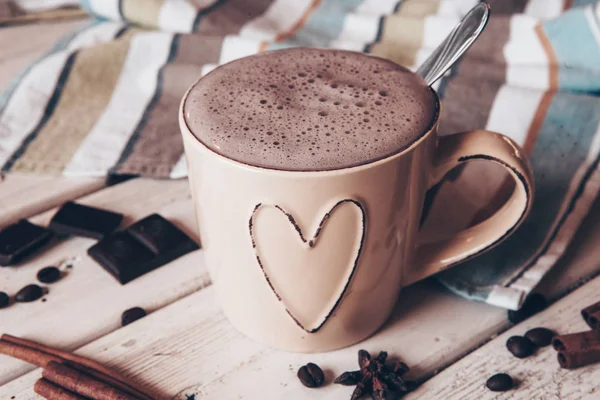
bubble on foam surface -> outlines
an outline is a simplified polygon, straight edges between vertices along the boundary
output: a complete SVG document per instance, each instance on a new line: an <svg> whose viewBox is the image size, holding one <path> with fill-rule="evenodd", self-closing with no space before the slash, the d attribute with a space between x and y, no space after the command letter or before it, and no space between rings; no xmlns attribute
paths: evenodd
<svg viewBox="0 0 600 400"><path fill-rule="evenodd" d="M189 128L199 140L212 150L229 158L248 164L262 167L289 170L330 170L363 164L391 155L409 146L427 130L437 111L435 97L424 81L405 69L387 60L352 52L303 48L274 51L234 61L210 72L193 87L184 106L184 115Z"/></svg>

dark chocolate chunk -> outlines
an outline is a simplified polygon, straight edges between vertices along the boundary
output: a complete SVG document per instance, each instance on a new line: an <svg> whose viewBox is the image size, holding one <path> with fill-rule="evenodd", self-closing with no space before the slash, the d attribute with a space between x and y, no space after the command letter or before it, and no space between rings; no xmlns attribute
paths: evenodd
<svg viewBox="0 0 600 400"><path fill-rule="evenodd" d="M124 284L173 260L193 250L198 249L198 245L170 222L159 215L153 214L137 222L125 230L108 236L88 250L89 255Z"/></svg>
<svg viewBox="0 0 600 400"><path fill-rule="evenodd" d="M507 340L506 345L507 349L516 357L520 358L524 358L528 357L534 353L535 347L532 341L525 337L519 336L512 336Z"/></svg>
<svg viewBox="0 0 600 400"><path fill-rule="evenodd" d="M512 389L514 385L513 378L512 380L511 376L505 373L500 373L494 375L487 380L486 385L489 390L497 392L506 391Z"/></svg>
<svg viewBox="0 0 600 400"><path fill-rule="evenodd" d="M101 265L104 269L114 276L120 283L124 284L152 270L161 265L151 251L142 244L136 240L128 232L117 232L108 236L87 250L88 255Z"/></svg>
<svg viewBox="0 0 600 400"><path fill-rule="evenodd" d="M516 311L510 310L508 312L508 317L509 321L516 324L545 309L547 305L546 299L541 294L535 293L528 296L520 309Z"/></svg>
<svg viewBox="0 0 600 400"><path fill-rule="evenodd" d="M134 307L123 312L121 318L121 322L122 326L125 326L133 322L146 316L147 314L145 310L143 308L139 307Z"/></svg>
<svg viewBox="0 0 600 400"><path fill-rule="evenodd" d="M18 262L27 256L35 252L48 242L52 236L52 232L47 229L31 223L26 220L22 220L0 231L0 265L7 266Z"/></svg>
<svg viewBox="0 0 600 400"><path fill-rule="evenodd" d="M60 275L61 275L60 271L57 267L53 266L50 266L40 269L37 274L37 278L40 282L45 283L53 283L60 279Z"/></svg>
<svg viewBox="0 0 600 400"><path fill-rule="evenodd" d="M39 286L35 284L30 284L18 291L14 298L15 302L31 302L37 300L42 297L44 293L43 289Z"/></svg>
<svg viewBox="0 0 600 400"><path fill-rule="evenodd" d="M115 231L119 226L123 218L122 214L79 204L72 202L66 202L58 211L51 220L49 227L57 233L62 234L72 235L95 238L100 240L105 236Z"/></svg>
<svg viewBox="0 0 600 400"><path fill-rule="evenodd" d="M154 253L159 255L168 253L172 254L173 259L177 258L182 255L199 248L197 244L184 233L168 220L157 214L152 214L135 223L127 229L128 232L147 247Z"/></svg>
<svg viewBox="0 0 600 400"><path fill-rule="evenodd" d="M303 366L298 370L297 375L301 383L305 386L309 388L315 388L319 387L323 385L325 379L324 374L320 367L313 363L308 363L307 365Z"/></svg>
<svg viewBox="0 0 600 400"><path fill-rule="evenodd" d="M10 299L8 295L4 292L0 292L0 309L3 308L7 307L10 303Z"/></svg>
<svg viewBox="0 0 600 400"><path fill-rule="evenodd" d="M530 330L525 333L525 337L531 341L535 345L538 347L544 347L550 345L555 334L554 332L546 328L539 327Z"/></svg>

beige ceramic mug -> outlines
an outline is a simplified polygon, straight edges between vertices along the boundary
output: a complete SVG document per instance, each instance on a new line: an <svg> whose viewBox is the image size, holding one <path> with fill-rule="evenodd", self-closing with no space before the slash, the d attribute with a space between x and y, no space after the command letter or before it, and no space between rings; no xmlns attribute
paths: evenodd
<svg viewBox="0 0 600 400"><path fill-rule="evenodd" d="M500 134L481 130L439 138L436 134L439 112L430 130L404 151L368 164L335 170L306 172L277 170L251 166L229 159L210 150L193 135L183 118L185 95L179 115L189 172L189 180L194 201L205 258L223 311L234 326L247 335L276 348L304 352L326 351L351 345L372 334L386 321L396 302L400 288L450 267L495 246L513 232L526 216L532 203L533 189L531 169L521 149L510 139ZM516 182L512 196L500 210L487 220L444 241L426 244L420 243L419 222L426 191L454 167L470 160L485 160L503 166Z"/></svg>

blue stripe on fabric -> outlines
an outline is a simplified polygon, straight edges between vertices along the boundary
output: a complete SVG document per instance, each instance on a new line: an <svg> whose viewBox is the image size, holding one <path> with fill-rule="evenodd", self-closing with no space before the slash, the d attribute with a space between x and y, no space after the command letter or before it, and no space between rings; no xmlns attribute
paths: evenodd
<svg viewBox="0 0 600 400"><path fill-rule="evenodd" d="M571 8L582 7L588 5L594 5L598 3L598 0L573 0L571 6Z"/></svg>
<svg viewBox="0 0 600 400"><path fill-rule="evenodd" d="M568 11L558 18L544 23L543 27L556 55L559 66L559 88L575 91L594 92L600 91L600 48L589 26L590 20L586 17L584 8L576 8Z"/></svg>
<svg viewBox="0 0 600 400"><path fill-rule="evenodd" d="M268 49L271 50L302 46L311 47L328 47L331 41L338 37L342 30L346 16L357 8L364 0L323 0L311 13L308 17L303 27L296 32L291 38L282 42L269 44Z"/></svg>
<svg viewBox="0 0 600 400"><path fill-rule="evenodd" d="M2 168L2 172L8 172L14 164L24 153L28 147L35 139L51 117L62 95L62 90L71 72L75 59L78 52L73 52L67 59L59 77L56 86L52 95L48 102L42 118L36 127L25 139L17 150L12 155L10 159L6 162Z"/></svg>
<svg viewBox="0 0 600 400"><path fill-rule="evenodd" d="M109 171L109 175L116 175L120 167L130 155L133 151L135 145L146 125L150 114L154 109L162 94L163 88L163 75L165 66L172 62L174 60L178 50L181 34L174 34L166 63L160 68L157 77L156 89L154 94L144 112L140 121L128 141L117 162Z"/></svg>
<svg viewBox="0 0 600 400"><path fill-rule="evenodd" d="M80 5L83 10L90 14L94 14L93 10L91 6L90 0L80 0Z"/></svg>
<svg viewBox="0 0 600 400"><path fill-rule="evenodd" d="M485 300L490 288L499 282L504 282L515 273L515 266L519 265L524 267L523 271L537 260L527 263L542 245L558 215L575 173L586 160L593 139L600 123L600 97L561 92L556 94L548 110L530 159L533 170L536 189L535 199L530 214L520 228L503 243L496 248L446 273L439 274L441 281L453 290L476 299ZM553 233L560 229L560 223ZM566 216L560 220L566 221Z"/></svg>

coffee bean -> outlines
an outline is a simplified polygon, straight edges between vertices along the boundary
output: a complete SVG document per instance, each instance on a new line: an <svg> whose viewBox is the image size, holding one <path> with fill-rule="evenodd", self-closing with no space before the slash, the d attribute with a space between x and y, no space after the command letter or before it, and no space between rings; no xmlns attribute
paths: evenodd
<svg viewBox="0 0 600 400"><path fill-rule="evenodd" d="M8 295L4 292L0 292L0 309L8 306L10 302L10 299Z"/></svg>
<svg viewBox="0 0 600 400"><path fill-rule="evenodd" d="M489 390L498 392L502 391L506 391L512 389L514 384L512 379L510 375L503 373L499 373L494 375L487 380L486 385Z"/></svg>
<svg viewBox="0 0 600 400"><path fill-rule="evenodd" d="M530 330L525 333L525 337L527 338L538 347L544 347L550 345L555 334L554 332L546 328L542 327L538 327Z"/></svg>
<svg viewBox="0 0 600 400"><path fill-rule="evenodd" d="M516 357L520 358L524 358L528 357L533 354L535 347L531 340L525 337L519 336L512 336L507 340L506 345L507 349Z"/></svg>
<svg viewBox="0 0 600 400"><path fill-rule="evenodd" d="M516 311L510 310L508 312L508 317L509 321L515 324L523 321L533 315L541 311L547 307L547 301L541 294L535 293L528 296L520 309Z"/></svg>
<svg viewBox="0 0 600 400"><path fill-rule="evenodd" d="M45 283L53 283L57 281L60 277L60 273L61 274L59 269L53 266L48 266L38 271L37 276L37 278L40 282Z"/></svg>
<svg viewBox="0 0 600 400"><path fill-rule="evenodd" d="M18 291L14 298L15 302L31 302L36 300L42 297L44 293L42 288L35 284L30 284Z"/></svg>
<svg viewBox="0 0 600 400"><path fill-rule="evenodd" d="M146 311L142 308L138 307L134 307L123 312L122 315L121 320L122 326L125 326L147 315Z"/></svg>
<svg viewBox="0 0 600 400"><path fill-rule="evenodd" d="M306 365L301 367L298 371L297 375L299 379L303 385L310 388L314 388L322 386L324 382L324 374L320 367L313 363L309 363Z"/></svg>

